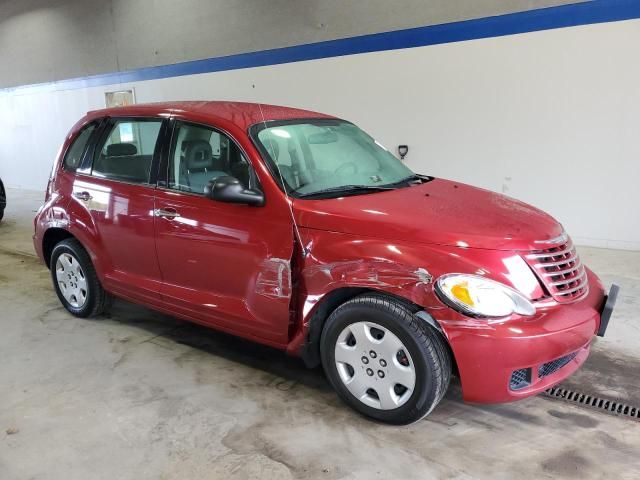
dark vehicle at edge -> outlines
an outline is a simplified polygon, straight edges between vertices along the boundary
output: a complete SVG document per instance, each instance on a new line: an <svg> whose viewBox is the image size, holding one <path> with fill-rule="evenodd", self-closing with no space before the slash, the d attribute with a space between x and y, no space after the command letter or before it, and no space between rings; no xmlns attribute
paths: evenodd
<svg viewBox="0 0 640 480"><path fill-rule="evenodd" d="M4 215L4 211L6 206L6 192L2 181L0 178L0 221L1 221Z"/></svg>

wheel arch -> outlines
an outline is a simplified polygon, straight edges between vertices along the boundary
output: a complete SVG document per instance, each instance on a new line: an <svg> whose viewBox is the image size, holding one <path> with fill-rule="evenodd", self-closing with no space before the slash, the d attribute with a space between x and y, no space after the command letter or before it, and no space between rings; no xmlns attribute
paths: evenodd
<svg viewBox="0 0 640 480"><path fill-rule="evenodd" d="M320 363L320 338L327 319L336 308L355 297L365 294L374 294L383 296L403 304L415 315L422 320L442 337L448 349L454 369L457 373L457 365L448 339L438 322L421 307L408 299L385 291L370 288L352 287L341 287L328 292L316 305L308 317L308 324L306 337L304 342L300 347L299 353L306 365L311 368L317 367Z"/></svg>
<svg viewBox="0 0 640 480"><path fill-rule="evenodd" d="M73 234L64 228L56 227L50 227L44 233L42 241L42 254L47 268L50 268L51 256L53 250L57 244L64 240L71 238L78 240Z"/></svg>

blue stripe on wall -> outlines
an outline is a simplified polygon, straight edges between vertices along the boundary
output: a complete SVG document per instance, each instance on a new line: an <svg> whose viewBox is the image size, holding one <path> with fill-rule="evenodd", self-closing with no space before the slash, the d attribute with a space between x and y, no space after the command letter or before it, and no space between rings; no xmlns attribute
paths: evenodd
<svg viewBox="0 0 640 480"><path fill-rule="evenodd" d="M588 2L554 7L484 18L348 38L206 59L162 66L142 68L128 71L104 74L45 83L0 89L0 93L32 93L46 91L75 89L196 74L281 64L309 60L379 51L409 48L501 36L552 29L640 18L640 0L595 0Z"/></svg>

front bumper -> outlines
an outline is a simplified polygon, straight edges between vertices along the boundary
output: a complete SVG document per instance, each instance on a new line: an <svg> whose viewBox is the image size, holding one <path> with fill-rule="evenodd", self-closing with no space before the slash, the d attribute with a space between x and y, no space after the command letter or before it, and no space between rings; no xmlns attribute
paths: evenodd
<svg viewBox="0 0 640 480"><path fill-rule="evenodd" d="M476 403L497 403L508 402L534 395L560 382L578 369L587 358L593 336L600 330L601 318L607 310L604 291L599 280L592 272L588 271L590 290L586 297L574 303L540 308L534 317L519 317L503 322L493 324L471 319L467 321L441 319L436 317L451 346L457 365L462 386L464 400ZM526 373L528 377L514 389L513 376L517 371L521 380ZM609 304L609 315L613 305Z"/></svg>

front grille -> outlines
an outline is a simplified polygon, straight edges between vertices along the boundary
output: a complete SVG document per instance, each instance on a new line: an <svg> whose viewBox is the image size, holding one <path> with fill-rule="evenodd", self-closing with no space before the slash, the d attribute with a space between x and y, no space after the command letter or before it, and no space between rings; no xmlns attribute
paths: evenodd
<svg viewBox="0 0 640 480"><path fill-rule="evenodd" d="M526 254L524 258L540 279L552 297L559 302L570 302L578 299L587 294L588 290L588 282L585 269L570 239L567 239L566 243L549 249L539 250Z"/></svg>
<svg viewBox="0 0 640 480"><path fill-rule="evenodd" d="M510 381L510 390L518 390L526 387L530 385L531 381L531 368L526 368L513 371Z"/></svg>
<svg viewBox="0 0 640 480"><path fill-rule="evenodd" d="M578 352L574 352L570 354L546 363L540 366L538 370L538 376L541 378L552 374L559 370L566 365L577 356Z"/></svg>

